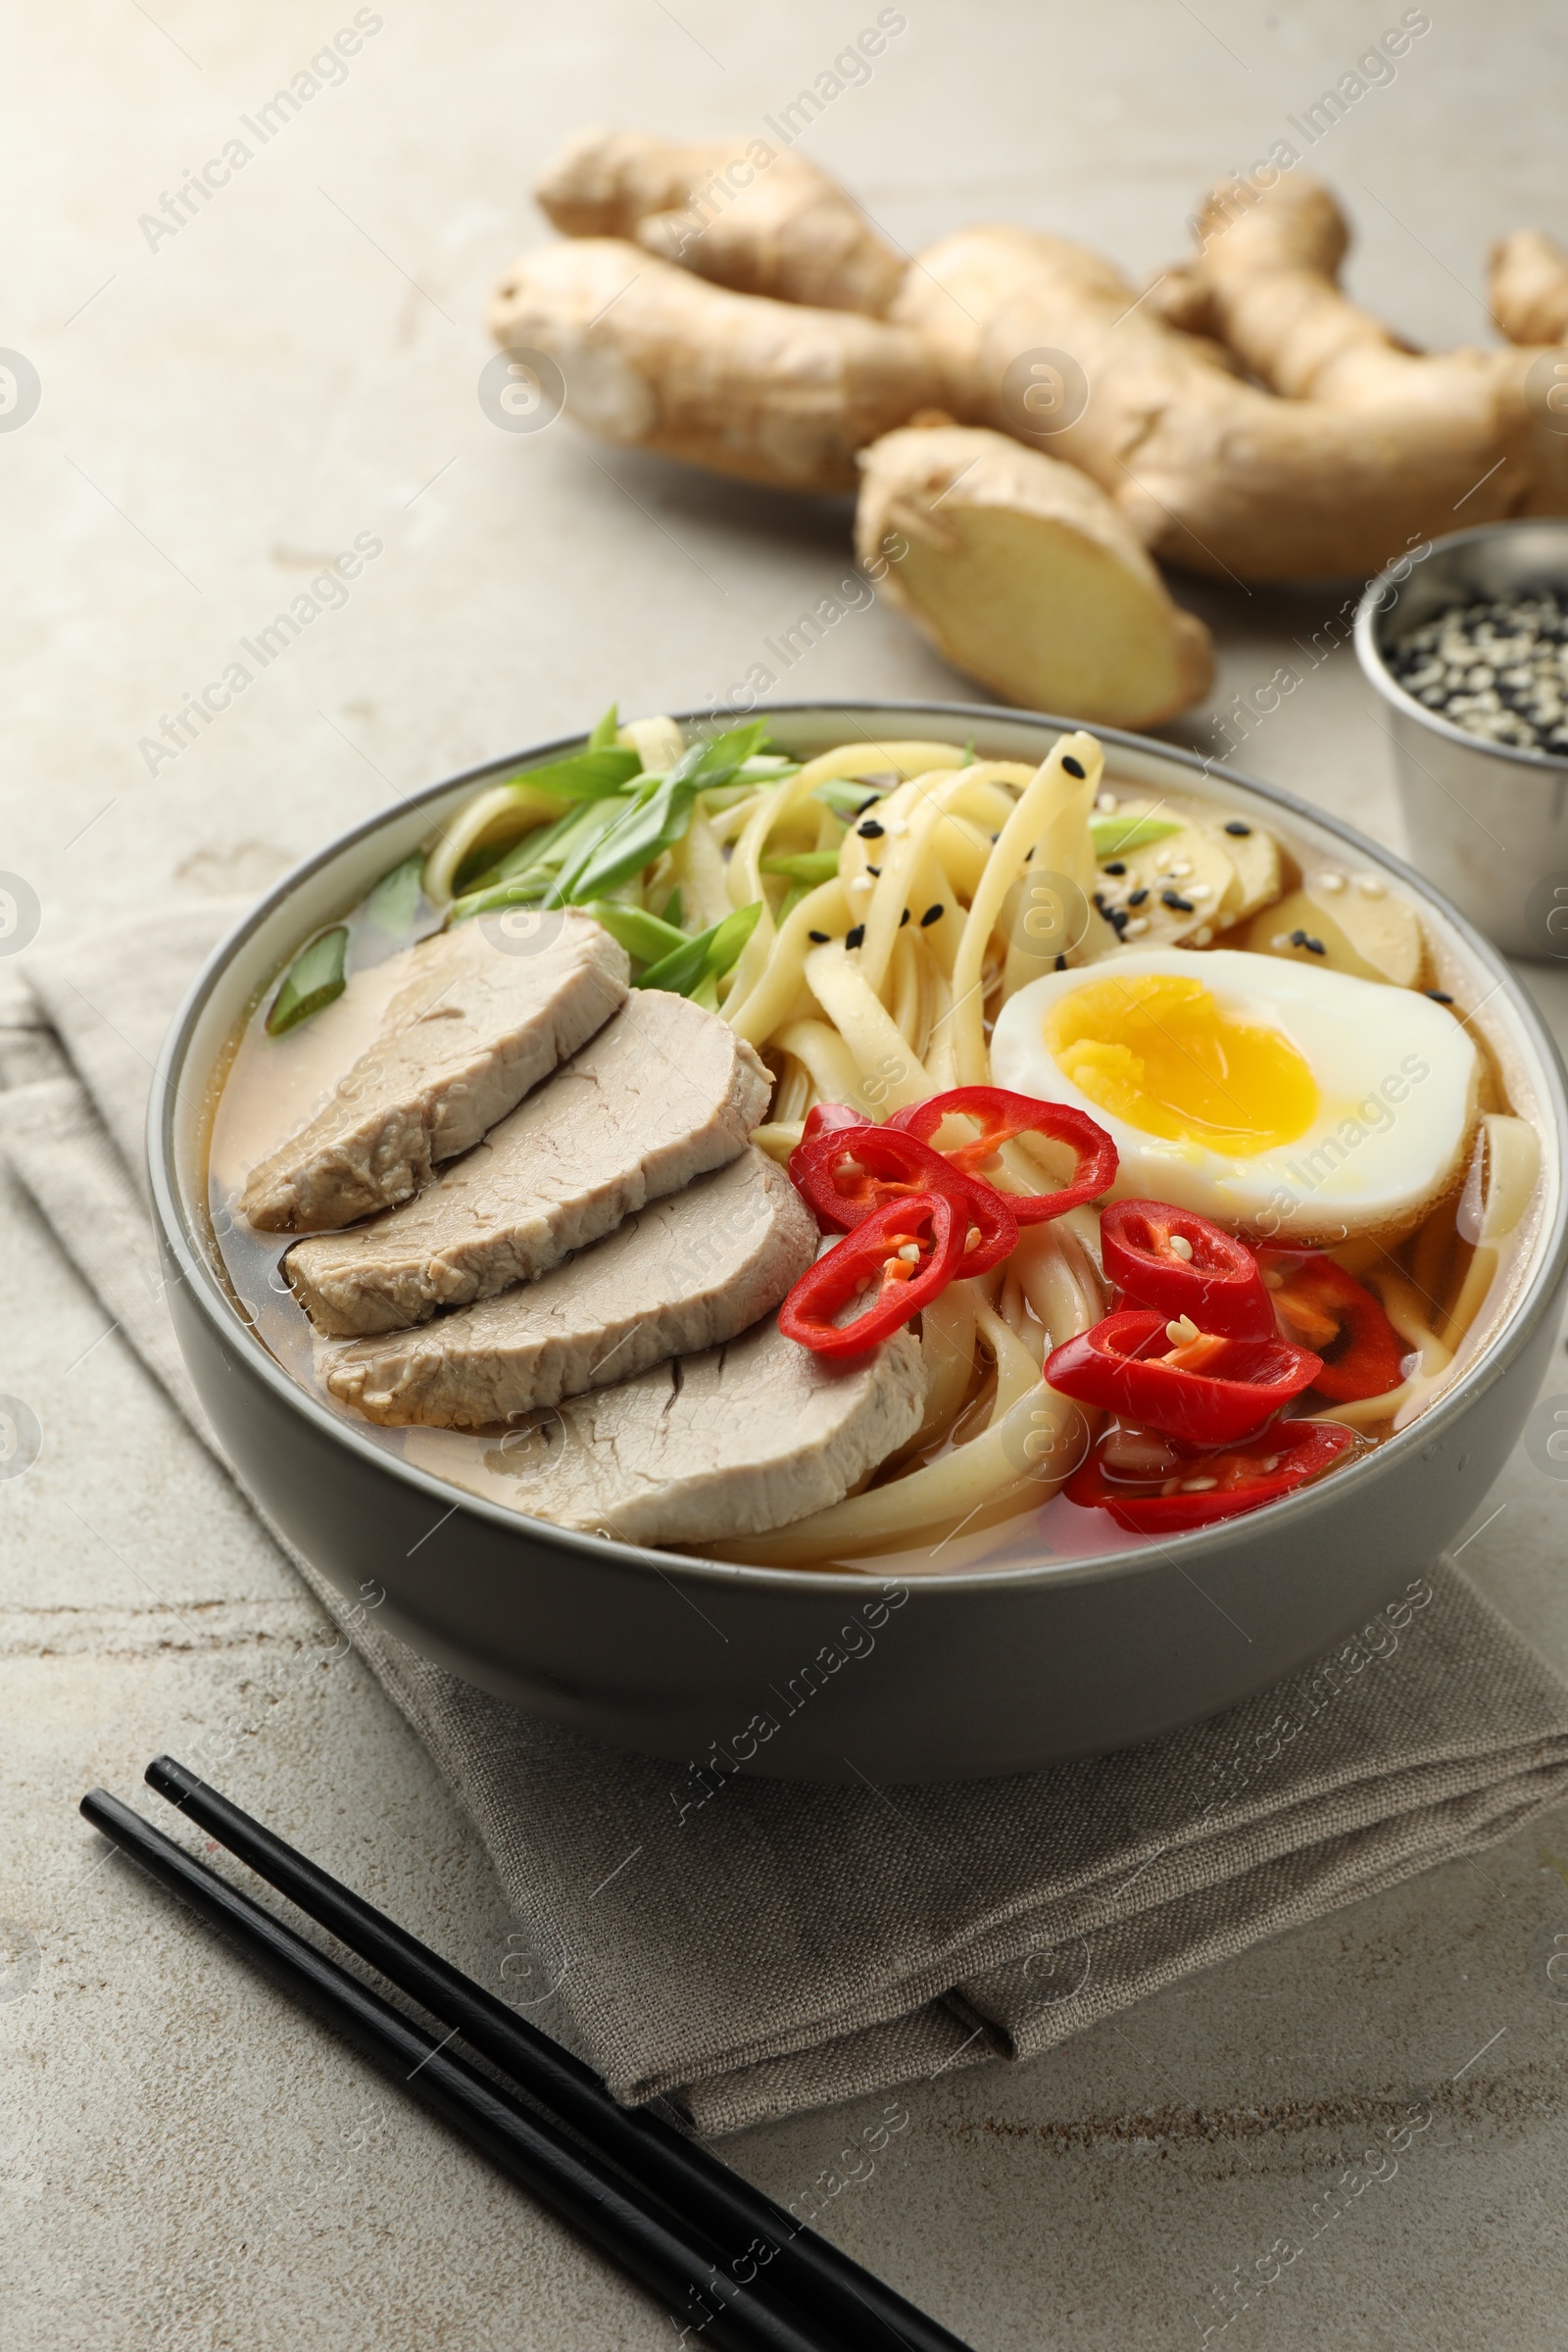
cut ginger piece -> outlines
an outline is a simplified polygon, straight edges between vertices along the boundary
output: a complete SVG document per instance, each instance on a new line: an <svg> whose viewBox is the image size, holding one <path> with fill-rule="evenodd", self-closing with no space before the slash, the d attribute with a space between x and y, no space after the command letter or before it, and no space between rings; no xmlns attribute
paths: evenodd
<svg viewBox="0 0 1568 2352"><path fill-rule="evenodd" d="M856 541L859 561L953 664L1015 705L1060 712L1085 722L1144 727L1165 719L1203 697L1213 681L1212 645L1204 623L1174 606L1153 564L1106 495L1078 468L989 430L943 422L899 428L863 451Z"/></svg>
<svg viewBox="0 0 1568 2352"><path fill-rule="evenodd" d="M1250 949L1406 988L1420 987L1426 967L1425 942L1418 915L1406 901L1391 893L1379 877L1327 866L1308 873L1300 889L1285 896L1252 918L1246 945Z"/></svg>

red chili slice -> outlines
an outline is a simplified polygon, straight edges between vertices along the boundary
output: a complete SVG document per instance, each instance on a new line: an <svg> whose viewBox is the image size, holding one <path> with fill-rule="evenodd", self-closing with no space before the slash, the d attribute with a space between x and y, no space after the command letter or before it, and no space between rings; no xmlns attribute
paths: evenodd
<svg viewBox="0 0 1568 2352"><path fill-rule="evenodd" d="M863 1113L839 1102L822 1102L813 1105L808 1112L804 1123L800 1149L812 1144L823 1134L870 1124Z"/></svg>
<svg viewBox="0 0 1568 2352"><path fill-rule="evenodd" d="M1132 1300L1174 1317L1186 1314L1203 1331L1243 1340L1272 1339L1278 1332L1274 1307L1251 1250L1217 1225L1193 1212L1155 1200L1134 1199L1113 1202L1101 1215L1101 1241L1105 1273Z"/></svg>
<svg viewBox="0 0 1568 2352"><path fill-rule="evenodd" d="M809 1268L783 1301L778 1317L781 1334L819 1354L836 1357L858 1354L887 1338L931 1302L957 1273L964 1249L964 1206L948 1193L915 1194L876 1206L847 1237ZM867 1308L845 1325L836 1320L843 1309L874 1281L878 1293ZM900 1254L912 1246L919 1253L913 1260Z"/></svg>
<svg viewBox="0 0 1568 2352"><path fill-rule="evenodd" d="M979 1138L942 1152L952 1165L967 1176L975 1177L1004 1143L1026 1133L1036 1133L1073 1148L1078 1159L1071 1181L1055 1192L1038 1195L1006 1194L1006 1200L1020 1225L1044 1221L1103 1194L1115 1179L1119 1156L1110 1136L1091 1118L1074 1108L992 1087L976 1086L956 1089L896 1112L887 1124L928 1142L949 1116L966 1116L981 1125Z"/></svg>
<svg viewBox="0 0 1568 2352"><path fill-rule="evenodd" d="M1172 1343L1163 1314L1124 1308L1056 1348L1045 1362L1045 1379L1051 1387L1079 1401L1107 1408L1131 1420L1202 1447L1232 1444L1257 1432L1295 1396L1311 1385L1320 1367L1319 1357L1283 1340L1242 1341L1215 1334L1199 1334L1186 1343Z"/></svg>
<svg viewBox="0 0 1568 2352"><path fill-rule="evenodd" d="M1258 1264L1268 1277L1273 1305L1284 1315L1293 1333L1319 1354L1322 1366L1312 1384L1321 1395L1339 1403L1386 1395L1401 1382L1400 1364L1407 1350L1376 1297L1330 1257L1322 1253L1294 1251L1281 1247L1267 1247L1258 1250Z"/></svg>
<svg viewBox="0 0 1568 2352"><path fill-rule="evenodd" d="M1074 1504L1107 1509L1117 1524L1128 1531L1155 1536L1199 1527L1263 1506L1323 1474L1358 1444L1353 1432L1336 1423L1305 1420L1280 1424L1241 1447L1199 1456L1157 1487L1116 1480L1106 1469L1099 1446L1067 1481L1063 1491Z"/></svg>
<svg viewBox="0 0 1568 2352"><path fill-rule="evenodd" d="M980 1179L963 1175L943 1155L910 1135L891 1127L860 1123L853 1128L827 1127L796 1148L788 1162L789 1175L827 1232L854 1230L874 1210L891 1201L939 1193L953 1200L964 1218L958 1230L963 1241L974 1227L980 1238L965 1253L959 1272L962 1279L984 1272L1010 1254L1019 1238L1011 1195L1005 1198Z"/></svg>

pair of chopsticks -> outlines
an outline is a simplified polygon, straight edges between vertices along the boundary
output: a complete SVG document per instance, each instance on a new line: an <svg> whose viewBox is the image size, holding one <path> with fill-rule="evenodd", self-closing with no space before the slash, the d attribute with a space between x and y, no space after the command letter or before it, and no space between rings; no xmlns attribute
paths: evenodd
<svg viewBox="0 0 1568 2352"><path fill-rule="evenodd" d="M104 1789L89 1791L79 1809L92 1825L238 1944L252 1961L323 2019L670 2309L685 2340L744 2352L968 2352L964 2344L659 2116L618 2106L597 2074L460 1971L172 1758L158 1757L146 1770L147 1784L441 2023L447 2034L436 2038L268 1910ZM449 2048L458 2034L528 2095L521 2099Z"/></svg>

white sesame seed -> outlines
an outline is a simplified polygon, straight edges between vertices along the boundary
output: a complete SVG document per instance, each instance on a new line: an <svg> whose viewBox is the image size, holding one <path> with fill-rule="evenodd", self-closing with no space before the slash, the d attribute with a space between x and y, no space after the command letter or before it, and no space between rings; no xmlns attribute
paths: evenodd
<svg viewBox="0 0 1568 2352"><path fill-rule="evenodd" d="M1097 798L1096 806L1099 810L1105 813L1114 812L1120 805L1116 795L1108 791L1102 791Z"/></svg>
<svg viewBox="0 0 1568 2352"><path fill-rule="evenodd" d="M1123 937L1130 938L1140 936L1149 930L1149 917L1138 915L1129 919L1124 928Z"/></svg>
<svg viewBox="0 0 1568 2352"><path fill-rule="evenodd" d="M1340 892L1347 886L1344 874L1334 870L1324 870L1317 878L1317 886L1330 893Z"/></svg>
<svg viewBox="0 0 1568 2352"><path fill-rule="evenodd" d="M1362 895L1375 899L1386 895L1386 886L1381 879L1374 875L1366 874L1358 874L1355 878L1355 886Z"/></svg>

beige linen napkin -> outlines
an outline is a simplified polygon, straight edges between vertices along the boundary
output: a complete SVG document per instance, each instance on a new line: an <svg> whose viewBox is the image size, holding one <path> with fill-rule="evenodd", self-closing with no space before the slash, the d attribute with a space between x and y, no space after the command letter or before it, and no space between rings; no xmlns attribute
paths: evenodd
<svg viewBox="0 0 1568 2352"><path fill-rule="evenodd" d="M380 1634L291 1553L321 1604L352 1637L469 1809L523 1929L500 1965L497 1989L590 2056L623 2099L672 2094L704 2131L720 2132L988 2059L1029 2057L1193 1969L1504 1835L1568 1793L1568 1690L1452 1569L1440 1563L1316 1668L1203 1725L1132 1750L1001 1782L883 1790L725 1780L699 1805L684 1768L614 1750L503 1705ZM0 1142L12 1167L123 1334L211 1445L164 1314L142 1169L142 1119L162 1031L194 967L240 907L211 905L134 923L28 963L33 1012L0 1031Z"/></svg>

